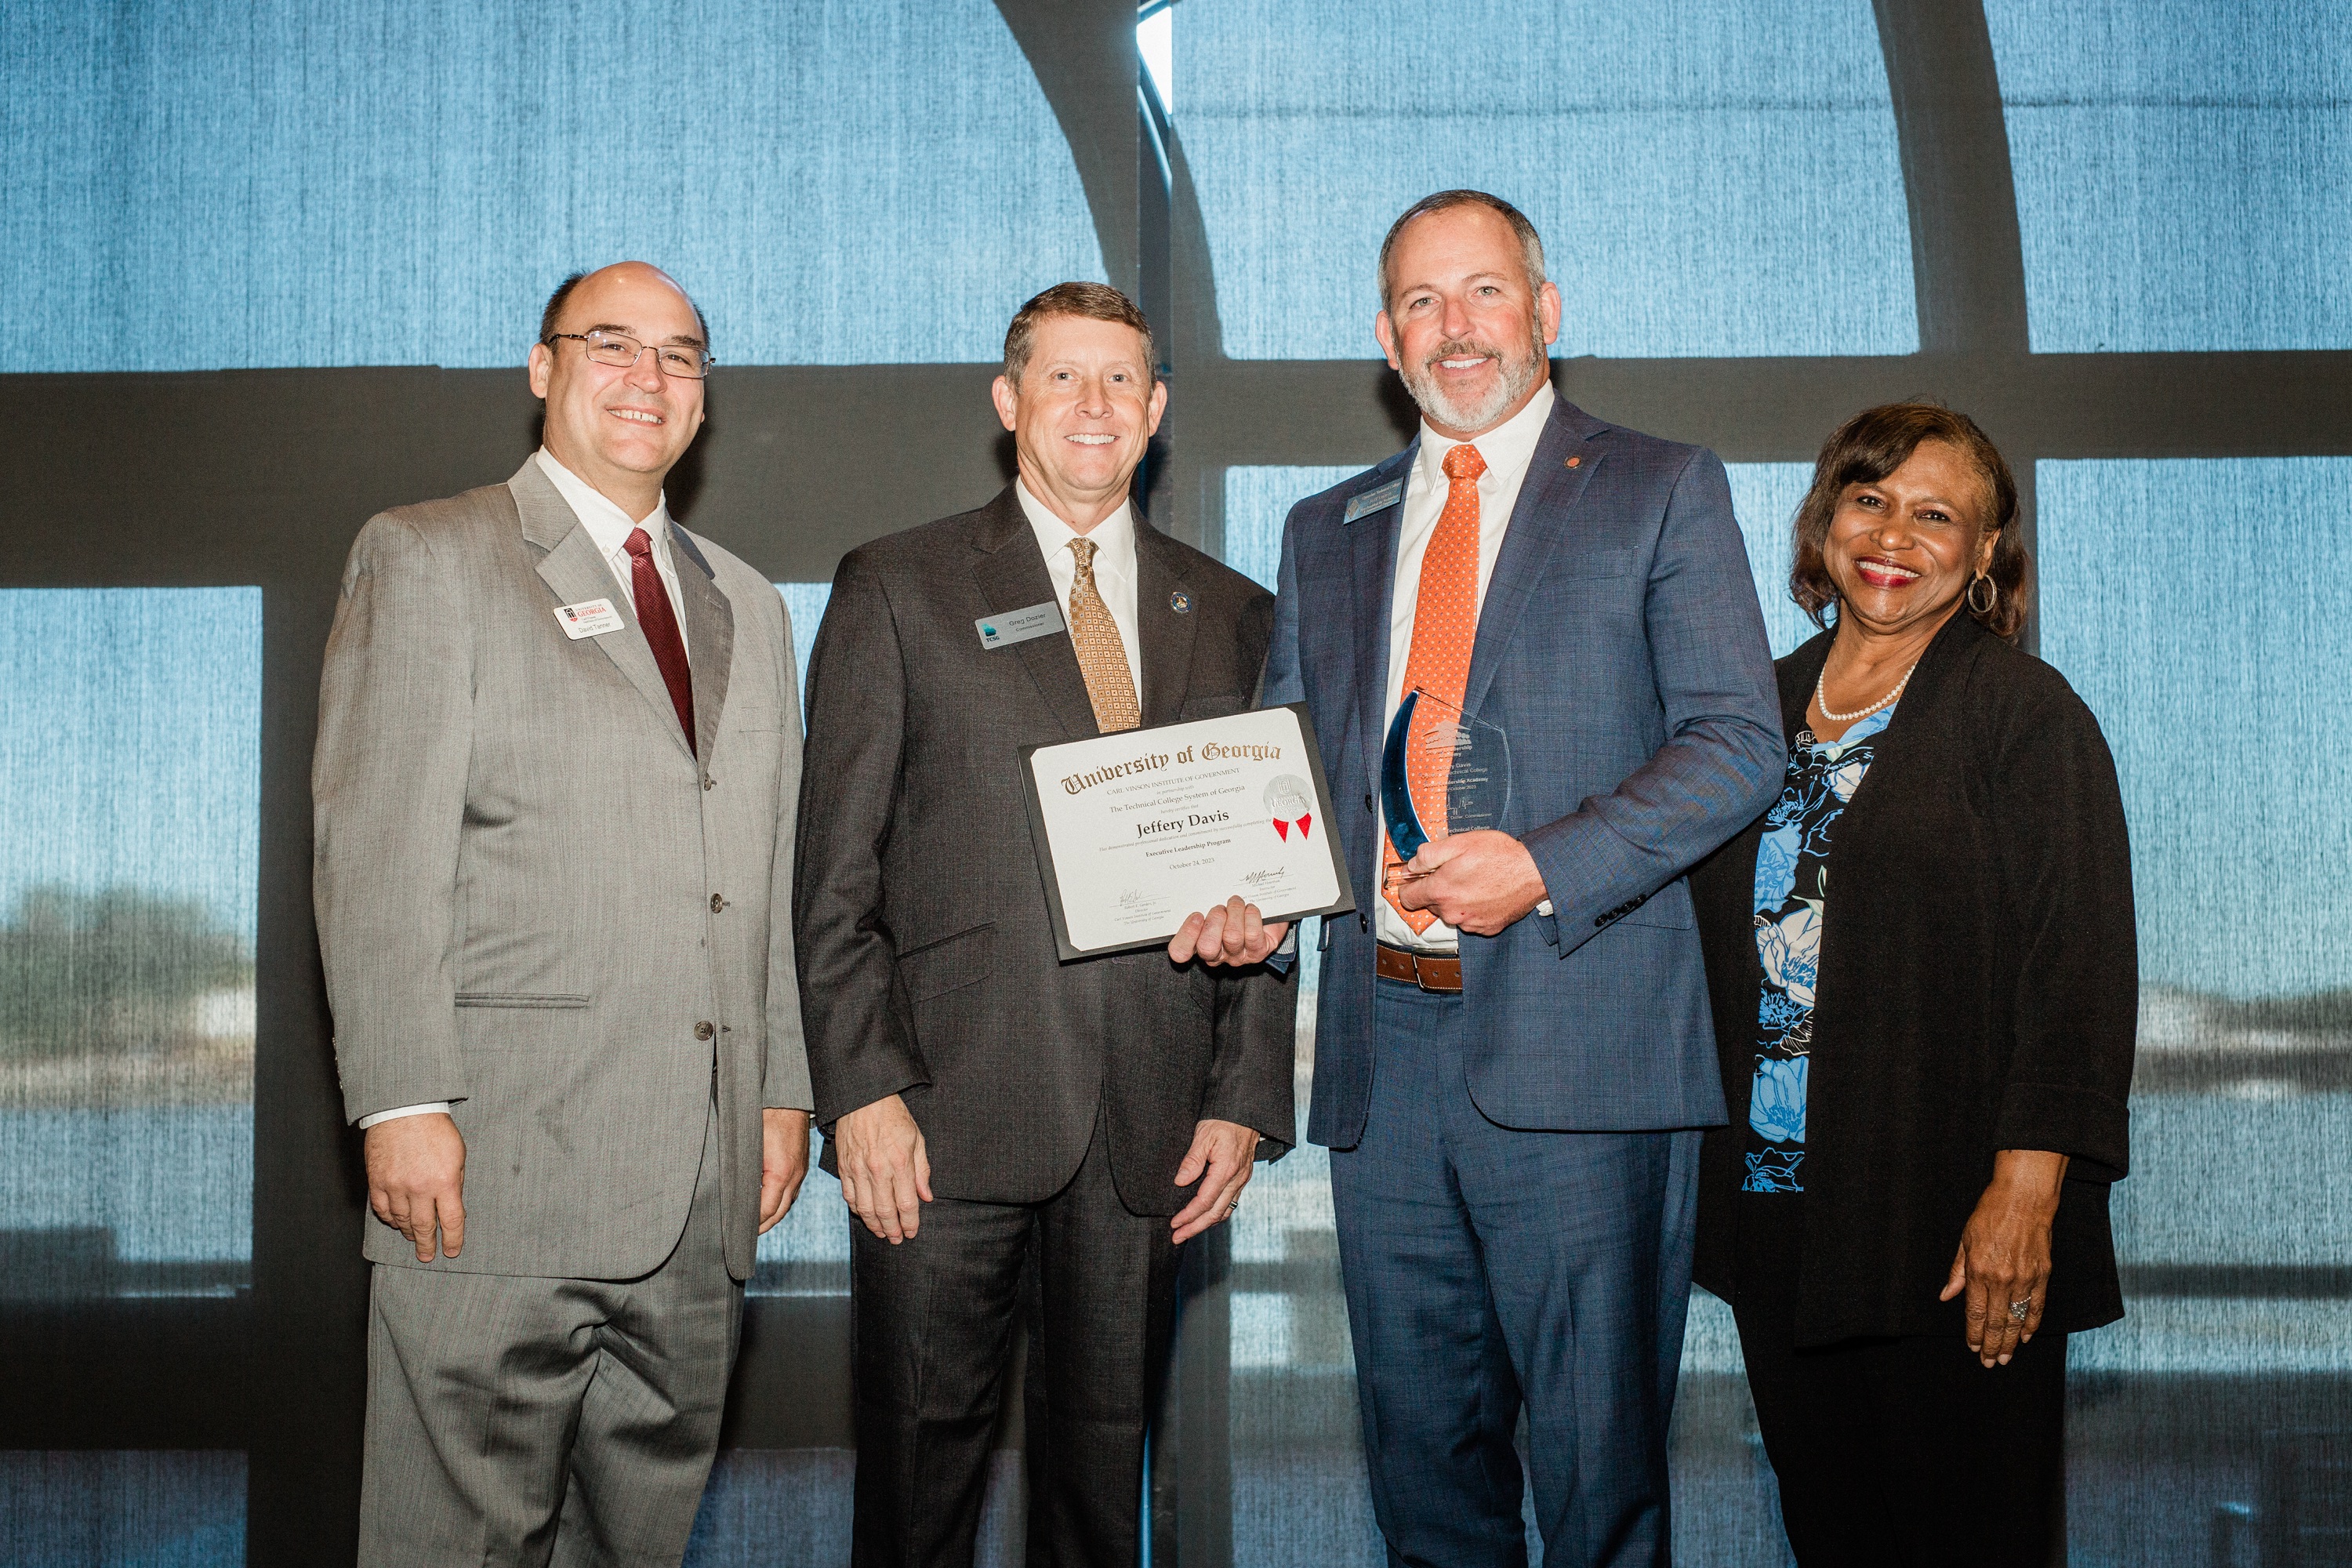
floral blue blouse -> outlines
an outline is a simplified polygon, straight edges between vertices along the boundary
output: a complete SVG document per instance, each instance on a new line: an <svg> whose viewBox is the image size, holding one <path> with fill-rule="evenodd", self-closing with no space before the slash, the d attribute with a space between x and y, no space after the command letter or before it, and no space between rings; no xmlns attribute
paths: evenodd
<svg viewBox="0 0 2352 1568"><path fill-rule="evenodd" d="M1895 704L1859 721L1835 742L1816 742L1810 730L1801 731L1790 752L1782 795L1767 816L1754 874L1754 930L1763 974L1744 1188L1754 1193L1800 1193L1807 1132L1807 1100L1819 952L1826 903L1831 831L1870 767L1875 738L1889 725Z"/></svg>

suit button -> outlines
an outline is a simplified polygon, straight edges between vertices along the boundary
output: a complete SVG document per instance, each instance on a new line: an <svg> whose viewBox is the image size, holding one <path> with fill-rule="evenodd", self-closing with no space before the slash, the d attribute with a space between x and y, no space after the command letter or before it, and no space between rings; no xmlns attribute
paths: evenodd
<svg viewBox="0 0 2352 1568"><path fill-rule="evenodd" d="M727 904L722 896L714 893L709 898L709 908L711 912L716 913L721 912Z"/></svg>
<svg viewBox="0 0 2352 1568"><path fill-rule="evenodd" d="M1369 931L1369 920L1368 916L1360 912L1360 931Z"/></svg>
<svg viewBox="0 0 2352 1568"><path fill-rule="evenodd" d="M1365 808L1370 815L1375 813L1374 796L1369 793L1364 795Z"/></svg>
<svg viewBox="0 0 2352 1568"><path fill-rule="evenodd" d="M711 1039L716 1032L712 1024L708 1021L701 1021L695 1026L695 1036L699 1040L707 1041Z"/></svg>
<svg viewBox="0 0 2352 1568"><path fill-rule="evenodd" d="M714 788L715 781L706 773L700 780L701 788L707 792Z"/></svg>

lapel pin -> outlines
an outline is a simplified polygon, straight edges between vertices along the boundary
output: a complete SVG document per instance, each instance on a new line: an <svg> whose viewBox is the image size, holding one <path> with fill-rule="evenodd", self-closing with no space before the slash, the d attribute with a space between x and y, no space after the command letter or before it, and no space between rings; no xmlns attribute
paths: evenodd
<svg viewBox="0 0 2352 1568"><path fill-rule="evenodd" d="M1175 613L1189 613L1191 606L1189 595L1181 591L1171 593L1170 599L1170 606Z"/></svg>
<svg viewBox="0 0 2352 1568"><path fill-rule="evenodd" d="M1580 467L1581 463L1581 456L1571 456L1566 459L1565 467L1572 469Z"/></svg>

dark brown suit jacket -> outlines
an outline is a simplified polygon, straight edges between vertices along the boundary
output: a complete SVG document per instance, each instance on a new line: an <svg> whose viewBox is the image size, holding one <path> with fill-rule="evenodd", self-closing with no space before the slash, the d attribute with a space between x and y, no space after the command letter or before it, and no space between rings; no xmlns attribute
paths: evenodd
<svg viewBox="0 0 2352 1568"><path fill-rule="evenodd" d="M1065 632L986 650L974 622L1055 599L1052 581L1012 487L986 507L871 542L844 558L812 659L793 910L818 1123L899 1092L925 1134L936 1196L1012 1203L1050 1197L1076 1173L1101 1116L1120 1200L1135 1214L1172 1215L1188 1195L1172 1180L1201 1118L1254 1127L1276 1154L1292 1142L1295 995L1287 977L1261 968L1235 975L1172 965L1159 950L1060 962L1024 799L1019 747L1098 734L1074 648ZM1251 708L1271 630L1272 597L1248 579L1137 520L1142 723L1217 717Z"/></svg>

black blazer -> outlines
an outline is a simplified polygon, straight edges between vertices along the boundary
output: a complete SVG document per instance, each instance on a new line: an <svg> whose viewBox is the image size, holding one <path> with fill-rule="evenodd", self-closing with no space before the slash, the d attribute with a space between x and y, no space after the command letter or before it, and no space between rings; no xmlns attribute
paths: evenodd
<svg viewBox="0 0 2352 1568"><path fill-rule="evenodd" d="M1173 966L1160 950L1060 963L1028 820L1018 748L1098 734L1073 645L1065 633L985 650L974 622L1055 599L1052 580L1012 488L987 507L867 543L843 559L812 658L794 881L794 932L817 1122L828 1131L840 1116L897 1091L924 1131L936 1195L995 1202L1040 1201L1075 1175L1102 1114L1119 1197L1135 1214L1173 1215L1189 1194L1172 1183L1200 1118L1232 1121L1260 1131L1269 1158L1292 1142L1296 994L1286 977L1262 966L1238 974ZM1272 597L1254 582L1137 520L1141 720L1147 726L1251 709L1271 632Z"/></svg>
<svg viewBox="0 0 2352 1568"><path fill-rule="evenodd" d="M2042 1326L2055 1332L2094 1328L2123 1315L2107 1209L2108 1184L2126 1174L2138 983L2127 833L2113 760L2094 716L2056 670L1986 632L1963 612L1930 643L1836 832L1816 991L1814 1071L1810 1075L1800 1310L1801 1342L1962 1331L1963 1299L1937 1302L1963 1229L2002 1148L2051 1150L2073 1156L2053 1232L2053 1263ZM1760 817L1704 864L1692 878L1731 1125L1705 1135L1696 1279L1710 1291L1737 1304L1737 1237L1761 971L1752 933L1752 887ZM1833 639L1825 632L1777 663L1785 728L1792 743Z"/></svg>

